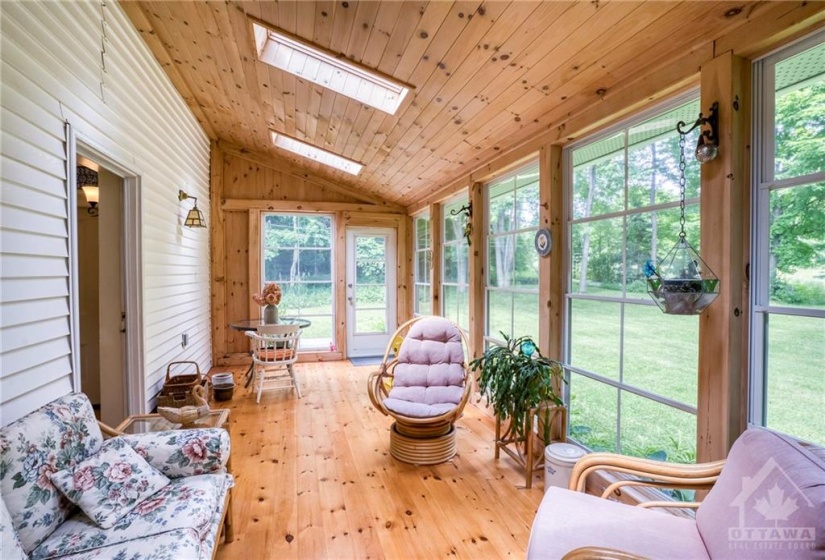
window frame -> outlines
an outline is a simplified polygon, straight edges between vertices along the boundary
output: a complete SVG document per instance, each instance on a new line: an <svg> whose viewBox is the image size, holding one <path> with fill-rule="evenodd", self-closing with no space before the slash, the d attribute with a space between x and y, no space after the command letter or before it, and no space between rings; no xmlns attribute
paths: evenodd
<svg viewBox="0 0 825 560"><path fill-rule="evenodd" d="M279 211L262 211L260 221L260 274L261 284L274 281L283 284L275 280L266 280L266 222L268 216L287 216L296 218L303 217L325 217L330 219L330 242L329 247L288 247L288 249L311 250L315 251L330 250L330 281L305 281L285 282L289 284L330 284L332 297L331 314L302 314L299 308L294 316L311 319L315 317L322 318L330 317L332 327L329 340L333 348L338 348L335 329L336 323L337 300L336 287L336 226L334 213L313 212ZM316 346L306 347L302 345L299 349L299 353L321 352L331 350L326 346Z"/></svg>
<svg viewBox="0 0 825 560"><path fill-rule="evenodd" d="M754 61L752 75L753 106L752 111L752 143L754 156L751 165L752 178L751 235L750 260L751 264L749 306L749 368L748 425L762 427L779 432L779 430L766 425L768 404L768 387L767 354L770 342L768 326L771 315L807 317L825 320L825 309L772 305L770 299L770 198L772 192L781 190L808 186L825 182L825 171L781 179L775 178L776 148L775 136L776 80L775 68L778 64L802 52L820 45L825 45L825 31L818 31L790 45L784 47Z"/></svg>
<svg viewBox="0 0 825 560"><path fill-rule="evenodd" d="M430 213L426 210L412 216L413 230L413 316L431 315L433 298L432 289L432 226ZM425 252L427 254L430 267L427 273L427 282L419 282L419 254ZM429 290L430 294L429 301L429 309L424 313L418 307L419 304L418 291L421 286L426 286ZM418 230L417 225L420 220L425 220L427 224L427 244L424 248L418 246Z"/></svg>
<svg viewBox="0 0 825 560"><path fill-rule="evenodd" d="M680 207L679 201L659 203L641 207L629 207L628 202L628 147L627 137L631 128L661 114L698 99L701 95L697 86L613 124L596 134L580 139L565 146L562 155L564 174L563 200L564 208L563 212L565 255L563 267L563 285L564 295L562 341L562 359L566 382L563 386L563 400L569 414L571 403L571 379L573 374L598 382L618 391L616 405L616 429L615 448L617 453L622 453L622 392L629 393L689 414L698 415L697 407L625 382L624 374L625 305L657 306L649 297L643 298L629 296L627 290L627 218L637 215ZM573 153L575 149L607 139L624 132L624 209L581 218L574 218L573 182L574 176ZM621 297L573 292L573 225L578 224L612 219L621 218L624 232L622 242L622 258L623 280ZM618 379L612 379L601 374L570 364L572 347L572 306L575 299L621 304L620 310L619 353L620 366ZM686 198L686 207L694 206L699 207L701 195L700 184L700 196ZM568 421L568 437L575 441L576 437L569 433L573 422ZM690 157L691 149L686 145L686 157ZM696 373L698 379L698 367Z"/></svg>
<svg viewBox="0 0 825 560"><path fill-rule="evenodd" d="M469 301L470 279L470 247L463 235L459 235L452 241L447 241L447 221L450 216L448 206L462 206L470 202L469 193L461 193L442 202L441 231L441 267L440 291L441 301L440 307L442 316L454 322L465 332L469 332L469 326L470 305ZM447 287L454 287L458 289L461 285L460 281L452 282L446 280L446 262L448 246L453 246L457 249L463 245L466 249L467 260L466 265L467 278L465 285L468 294L467 298L468 302L467 309L468 324L466 329L460 322L461 316L460 308L456 308L455 320L446 311L447 302L446 291Z"/></svg>
<svg viewBox="0 0 825 560"><path fill-rule="evenodd" d="M537 316L536 331L540 328L539 311L538 307L540 295L540 280L538 280L535 288L516 287L512 285L508 287L491 286L491 281L489 257L490 241L499 238L512 237L517 239L520 234L531 232L535 234L541 227L541 221L540 216L534 227L512 229L505 232L493 233L491 229L491 199L490 192L491 188L531 170L535 169L536 173L535 184L540 186L540 167L538 159L536 158L486 182L483 187L484 211L486 228L484 238L483 258L484 268L489 272L485 275L484 290L484 323L483 342L486 349L492 344L505 345L505 341L490 332L490 292L500 292L514 294L528 294L536 296L537 301L536 318ZM510 329L513 336L523 336L514 332L515 300L514 297L511 304ZM514 200L514 213L513 220L515 225L516 198L519 187L514 185L511 191ZM537 215L540 215L540 197L536 202Z"/></svg>

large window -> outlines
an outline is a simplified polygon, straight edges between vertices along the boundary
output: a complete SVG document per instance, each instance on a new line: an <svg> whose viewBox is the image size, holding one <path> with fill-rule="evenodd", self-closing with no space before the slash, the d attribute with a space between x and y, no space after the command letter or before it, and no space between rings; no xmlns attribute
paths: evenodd
<svg viewBox="0 0 825 560"><path fill-rule="evenodd" d="M487 185L488 215L489 230L488 239L486 300L487 304L486 336L488 340L502 341L502 333L510 337L529 335L538 339L539 286L538 255L534 247L535 236L539 223L539 174L538 165L534 163L504 178Z"/></svg>
<svg viewBox="0 0 825 560"><path fill-rule="evenodd" d="M453 321L464 329L469 331L469 289L468 285L469 271L469 258L468 243L464 235L465 219L464 214L458 211L467 204L467 198L463 197L449 202L444 205L443 213L442 274L442 313L444 317Z"/></svg>
<svg viewBox="0 0 825 560"><path fill-rule="evenodd" d="M825 374L822 369L825 364L825 34L821 34L758 62L754 72L758 114L754 131L757 160L755 172L752 314L752 380L751 422L821 444L825 442Z"/></svg>
<svg viewBox="0 0 825 560"><path fill-rule="evenodd" d="M283 289L283 297L279 309L281 315L299 316L308 319L313 323L302 332L301 350L334 350L334 305L332 267L332 220L331 216L272 214L265 214L263 228L263 276L265 282L277 281Z"/></svg>
<svg viewBox="0 0 825 560"><path fill-rule="evenodd" d="M660 260L677 242L679 230L679 136L674 129L678 121L692 122L700 111L698 101L682 98L594 139L566 150L568 169L573 168L567 180L570 259L568 264L566 358L569 374L567 393L570 415L570 436L591 448L678 462L695 461L698 360L698 317L664 315L647 295L643 267L647 259ZM698 138L696 131L686 139L686 238L699 247L699 169L692 152Z"/></svg>
<svg viewBox="0 0 825 560"><path fill-rule="evenodd" d="M431 283L430 279L432 254L431 249L431 240L429 216L425 214L414 217L415 244L414 267L414 314L419 315L428 315L432 314L431 297Z"/></svg>

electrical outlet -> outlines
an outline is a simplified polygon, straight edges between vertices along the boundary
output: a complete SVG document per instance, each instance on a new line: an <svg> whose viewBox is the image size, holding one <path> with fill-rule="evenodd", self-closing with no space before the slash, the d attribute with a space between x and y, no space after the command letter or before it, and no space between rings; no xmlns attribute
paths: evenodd
<svg viewBox="0 0 825 560"><path fill-rule="evenodd" d="M188 334L184 333L181 336L181 344L182 348L186 348L186 347L188 344Z"/></svg>

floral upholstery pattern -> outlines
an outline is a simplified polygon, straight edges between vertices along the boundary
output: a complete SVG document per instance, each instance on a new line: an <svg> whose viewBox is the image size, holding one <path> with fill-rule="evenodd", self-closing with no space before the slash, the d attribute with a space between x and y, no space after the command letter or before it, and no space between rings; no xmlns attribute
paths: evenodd
<svg viewBox="0 0 825 560"><path fill-rule="evenodd" d="M21 545L12 526L11 517L4 503L0 499L0 551L4 560L25 560L27 556Z"/></svg>
<svg viewBox="0 0 825 560"><path fill-rule="evenodd" d="M140 540L139 546L136 547L134 542L122 542L115 544L81 552L62 557L66 560L90 560L94 559L107 560L186 560L198 558L202 555L203 545L199 539L196 531L187 529L177 529L145 537Z"/></svg>
<svg viewBox="0 0 825 560"><path fill-rule="evenodd" d="M115 437L105 443L87 397L80 393L63 396L0 430L0 539L0 559L5 560L89 559L140 560L167 560L210 559L218 542L224 516L231 517L229 493L235 482L227 470L231 447L228 432L222 429L180 430ZM146 463L137 470L153 468L168 479L166 486L134 504L134 508L105 530L97 525L52 483L52 475L65 470L71 471L71 483L85 488L93 478L83 462L99 452L105 444L104 455L113 449L133 456L117 466L109 459L105 468L101 461L97 475L117 479L134 475L133 462L141 458Z"/></svg>
<svg viewBox="0 0 825 560"><path fill-rule="evenodd" d="M75 506L59 491L54 487L50 479L52 473L74 466L99 450L102 443L102 436L87 396L79 393L73 393L56 400L3 428L0 434L0 490L21 545L29 553L75 510Z"/></svg>
<svg viewBox="0 0 825 560"><path fill-rule="evenodd" d="M31 560L42 560L73 555L101 547L105 547L179 529L188 529L193 531L199 542L207 537L214 521L219 523L221 517L215 513L222 510L227 490L233 485L231 475L201 475L176 479L154 495L137 505L132 511L108 529L103 529L94 524L86 514L79 513L66 521L36 549L31 554ZM142 539L140 544L133 543L133 547L143 548ZM209 555L213 549L209 546Z"/></svg>
<svg viewBox="0 0 825 560"><path fill-rule="evenodd" d="M230 440L226 430L215 428L206 428L202 429L178 430L122 436L118 438L128 443L152 466L171 479L188 476L219 472L225 471L230 451Z"/></svg>
<svg viewBox="0 0 825 560"><path fill-rule="evenodd" d="M108 528L148 498L169 484L170 480L150 465L127 443L118 438L106 442L98 453L70 468L51 475L51 482L59 489L91 519L101 528Z"/></svg>

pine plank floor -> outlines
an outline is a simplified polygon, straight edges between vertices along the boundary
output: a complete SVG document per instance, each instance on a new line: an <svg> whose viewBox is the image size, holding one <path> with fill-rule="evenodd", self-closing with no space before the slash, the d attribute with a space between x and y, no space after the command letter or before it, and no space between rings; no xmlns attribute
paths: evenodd
<svg viewBox="0 0 825 560"><path fill-rule="evenodd" d="M493 460L494 419L474 397L457 424L458 454L450 463L434 466L412 466L397 461L389 455L389 429L392 421L372 408L366 392L367 377L376 366L353 367L346 361L296 364L304 397L298 400L293 391L264 391L260 405L242 386L243 367L216 368L212 371L233 371L238 383L232 400L212 405L231 409L232 467L237 486L233 489L235 541L219 545L218 560L265 558L474 558L524 558L531 525L544 490L540 474L535 477L532 489L525 489L524 475L508 457Z"/></svg>

